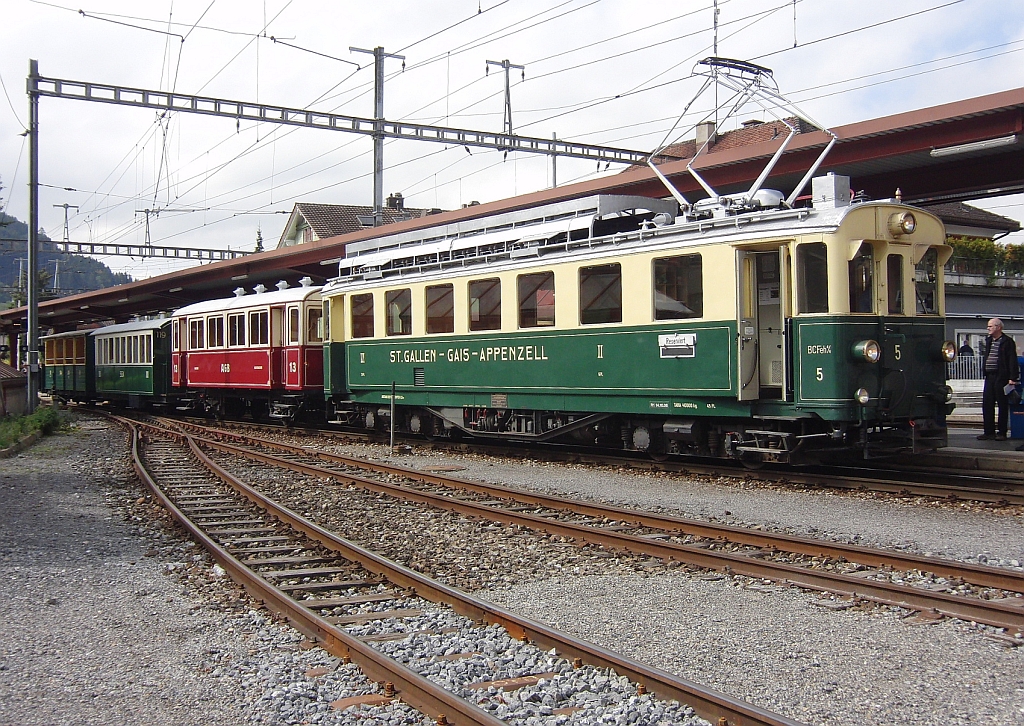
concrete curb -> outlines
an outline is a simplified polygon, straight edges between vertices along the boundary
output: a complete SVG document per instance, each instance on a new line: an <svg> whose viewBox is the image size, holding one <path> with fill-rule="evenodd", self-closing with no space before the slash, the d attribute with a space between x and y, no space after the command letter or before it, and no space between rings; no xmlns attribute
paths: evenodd
<svg viewBox="0 0 1024 726"><path fill-rule="evenodd" d="M0 449L0 459L4 459L9 458L17 454L26 449L38 441L44 434L40 431L36 431L23 438L9 447L4 449Z"/></svg>

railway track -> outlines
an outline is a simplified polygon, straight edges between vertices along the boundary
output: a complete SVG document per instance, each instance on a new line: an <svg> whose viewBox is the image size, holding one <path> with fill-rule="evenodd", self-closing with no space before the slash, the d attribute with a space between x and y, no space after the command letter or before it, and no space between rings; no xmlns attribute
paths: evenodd
<svg viewBox="0 0 1024 726"><path fill-rule="evenodd" d="M203 445L231 456L241 456L319 478L330 478L352 485L476 517L551 533L578 541L685 563L692 566L788 584L842 598L827 605L839 609L866 601L909 609L928 617L952 617L1018 632L1024 629L1024 572L679 518L544 495L337 455L226 431L195 428L204 435Z"/></svg>
<svg viewBox="0 0 1024 726"><path fill-rule="evenodd" d="M399 698L441 724L500 724L505 716L569 714L588 709L597 683L638 707L659 700L666 718L686 724L695 714L714 723L783 726L796 722L621 656L516 615L410 570L338 537L272 501L219 466L200 447L210 445L188 434L180 421L172 427L117 418L130 428L136 472L157 498L241 585L332 654L356 662L376 686L338 706L387 704ZM419 671L436 671L438 662L457 661L463 666L456 682L446 689ZM516 714L508 703L518 703Z"/></svg>

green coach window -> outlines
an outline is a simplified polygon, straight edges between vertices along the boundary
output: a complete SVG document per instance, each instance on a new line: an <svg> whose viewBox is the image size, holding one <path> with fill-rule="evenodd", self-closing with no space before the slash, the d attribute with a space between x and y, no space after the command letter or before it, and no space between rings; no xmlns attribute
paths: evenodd
<svg viewBox="0 0 1024 726"><path fill-rule="evenodd" d="M902 255L896 254L890 254L887 258L887 279L888 313L901 315L904 314L903 273L903 259Z"/></svg>
<svg viewBox="0 0 1024 726"><path fill-rule="evenodd" d="M426 303L426 333L449 333L454 332L454 287L451 283L446 285L428 286L425 291Z"/></svg>
<svg viewBox="0 0 1024 726"><path fill-rule="evenodd" d="M800 313L823 313L828 312L828 274L826 245L820 242L799 245L797 249L798 309Z"/></svg>
<svg viewBox="0 0 1024 726"><path fill-rule="evenodd" d="M654 259L654 307L656 320L698 318L703 316L702 257L698 254Z"/></svg>
<svg viewBox="0 0 1024 726"><path fill-rule="evenodd" d="M469 328L472 331L499 330L501 326L501 290L499 277L480 280L474 280L469 283L469 311L470 315Z"/></svg>
<svg viewBox="0 0 1024 726"><path fill-rule="evenodd" d="M353 295L351 299L351 321L353 338L368 338L374 336L374 302L372 293Z"/></svg>
<svg viewBox="0 0 1024 726"><path fill-rule="evenodd" d="M580 268L579 275L580 294L579 299L581 325L622 322L622 280L620 263L611 264Z"/></svg>
<svg viewBox="0 0 1024 726"><path fill-rule="evenodd" d="M386 335L391 336L410 335L412 318L411 311L411 304L412 298L410 289L405 289L386 291L385 296L386 324Z"/></svg>
<svg viewBox="0 0 1024 726"><path fill-rule="evenodd" d="M518 276L519 322L519 327L523 328L553 326L555 322L555 288L553 272L535 273Z"/></svg>

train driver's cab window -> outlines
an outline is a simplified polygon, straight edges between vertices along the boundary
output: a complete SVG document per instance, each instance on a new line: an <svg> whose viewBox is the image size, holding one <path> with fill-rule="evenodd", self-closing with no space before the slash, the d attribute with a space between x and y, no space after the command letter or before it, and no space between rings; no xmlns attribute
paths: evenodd
<svg viewBox="0 0 1024 726"><path fill-rule="evenodd" d="M245 346L246 342L245 319L245 313L233 314L228 316L228 340L229 346L237 347L238 346Z"/></svg>
<svg viewBox="0 0 1024 726"><path fill-rule="evenodd" d="M887 279L888 313L896 315L904 315L904 287L903 264L903 256L898 254L888 254L887 259Z"/></svg>
<svg viewBox="0 0 1024 726"><path fill-rule="evenodd" d="M496 330L501 329L501 295L500 280L497 278L483 279L469 282L469 329L473 331Z"/></svg>
<svg viewBox="0 0 1024 726"><path fill-rule="evenodd" d="M446 285L428 286L425 291L426 301L426 333L449 333L454 332L454 287L451 283Z"/></svg>
<svg viewBox="0 0 1024 726"><path fill-rule="evenodd" d="M518 276L519 327L525 328L553 326L555 322L555 288L553 272L543 272Z"/></svg>
<svg viewBox="0 0 1024 726"><path fill-rule="evenodd" d="M204 348L204 321L201 319L189 319L189 346L190 350L200 349Z"/></svg>
<svg viewBox="0 0 1024 726"><path fill-rule="evenodd" d="M616 263L605 265L580 268L579 275L580 294L579 299L581 324L593 324L622 322L622 287L621 266Z"/></svg>
<svg viewBox="0 0 1024 726"><path fill-rule="evenodd" d="M268 345L270 340L269 327L269 312L266 310L249 312L249 344L252 346L264 346Z"/></svg>
<svg viewBox="0 0 1024 726"><path fill-rule="evenodd" d="M322 343L324 339L323 314L323 309L320 307L309 307L307 311L306 338L306 344Z"/></svg>
<svg viewBox="0 0 1024 726"><path fill-rule="evenodd" d="M938 271L937 252L936 248L930 248L915 266L915 293L917 314L924 315L938 315L937 289L938 281Z"/></svg>
<svg viewBox="0 0 1024 726"><path fill-rule="evenodd" d="M870 243L863 242L854 258L849 262L849 279L850 313L874 313L874 289L873 272L874 268L873 249Z"/></svg>
<svg viewBox="0 0 1024 726"><path fill-rule="evenodd" d="M287 312L288 324L288 333L287 342L291 345L297 345L300 341L300 312L298 307L289 307Z"/></svg>
<svg viewBox="0 0 1024 726"><path fill-rule="evenodd" d="M800 244L797 248L798 307L799 313L821 313L828 312L828 274L826 245L822 243Z"/></svg>
<svg viewBox="0 0 1024 726"><path fill-rule="evenodd" d="M412 298L410 289L406 289L387 291L385 295L386 325L386 335L391 336L410 335L412 318L411 309Z"/></svg>
<svg viewBox="0 0 1024 726"><path fill-rule="evenodd" d="M703 316L702 257L698 254L654 259L654 311L656 320L698 318Z"/></svg>
<svg viewBox="0 0 1024 726"><path fill-rule="evenodd" d="M208 347L212 348L217 347L222 347L224 344L224 318L221 316L207 318L208 338Z"/></svg>
<svg viewBox="0 0 1024 726"><path fill-rule="evenodd" d="M374 302L372 293L352 295L351 300L351 325L353 338L368 338L374 336Z"/></svg>

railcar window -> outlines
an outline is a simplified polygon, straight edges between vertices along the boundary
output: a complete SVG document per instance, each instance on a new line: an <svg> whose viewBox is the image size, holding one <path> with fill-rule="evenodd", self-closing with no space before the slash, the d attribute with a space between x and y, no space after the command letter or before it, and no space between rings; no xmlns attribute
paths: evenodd
<svg viewBox="0 0 1024 726"><path fill-rule="evenodd" d="M309 307L307 313L306 340L307 344L318 343L322 343L324 338L323 317L323 310L319 307Z"/></svg>
<svg viewBox="0 0 1024 726"><path fill-rule="evenodd" d="M74 350L75 362L77 364L85 364L86 352L86 338L75 338L74 344L75 352Z"/></svg>
<svg viewBox="0 0 1024 726"><path fill-rule="evenodd" d="M322 305L322 319L321 321L322 333L321 337L327 340L331 340L330 315L330 310L331 300L323 300ZM338 302L339 306L343 304L343 298L339 297Z"/></svg>
<svg viewBox="0 0 1024 726"><path fill-rule="evenodd" d="M654 259L654 307L656 320L694 318L703 317L702 257L698 254Z"/></svg>
<svg viewBox="0 0 1024 726"><path fill-rule="evenodd" d="M268 310L249 312L249 345L254 346L264 346L269 344L269 315Z"/></svg>
<svg viewBox="0 0 1024 726"><path fill-rule="evenodd" d="M827 252L825 243L810 243L799 245L797 249L798 295L798 307L800 313L819 313L828 312L828 281Z"/></svg>
<svg viewBox="0 0 1024 726"><path fill-rule="evenodd" d="M917 313L923 315L933 315L938 314L938 305L936 292L938 275L937 252L935 248L930 248L915 266L915 295L917 303Z"/></svg>
<svg viewBox="0 0 1024 726"><path fill-rule="evenodd" d="M208 343L208 347L212 348L217 347L222 347L224 344L224 319L221 315L207 318Z"/></svg>
<svg viewBox="0 0 1024 726"><path fill-rule="evenodd" d="M519 328L554 326L555 322L555 288L553 272L544 272L518 276L519 322Z"/></svg>
<svg viewBox="0 0 1024 726"><path fill-rule="evenodd" d="M292 307L288 309L288 344L298 344L300 336L300 310L296 307Z"/></svg>
<svg viewBox="0 0 1024 726"><path fill-rule="evenodd" d="M865 242L861 246L853 260L849 261L849 279L850 313L874 313L874 287L873 274L874 266L872 245Z"/></svg>
<svg viewBox="0 0 1024 726"><path fill-rule="evenodd" d="M178 320L174 320L172 323L172 350L176 351L180 350L180 325Z"/></svg>
<svg viewBox="0 0 1024 726"><path fill-rule="evenodd" d="M426 291L426 333L449 333L454 332L454 288L452 284L434 286L427 286Z"/></svg>
<svg viewBox="0 0 1024 726"><path fill-rule="evenodd" d="M53 364L56 362L55 357L55 340L45 340L44 364Z"/></svg>
<svg viewBox="0 0 1024 726"><path fill-rule="evenodd" d="M890 254L887 258L887 278L888 314L904 314L903 275L903 256L896 254Z"/></svg>
<svg viewBox="0 0 1024 726"><path fill-rule="evenodd" d="M622 289L621 266L616 263L607 265L580 268L579 277L580 295L579 299L581 324L592 324L622 322Z"/></svg>
<svg viewBox="0 0 1024 726"><path fill-rule="evenodd" d="M125 340L123 336L117 338L116 359L117 364L124 364L126 359L125 354Z"/></svg>
<svg viewBox="0 0 1024 726"><path fill-rule="evenodd" d="M471 331L497 330L501 329L501 296L500 279L496 278L471 281L469 285L469 310L470 316L469 327Z"/></svg>
<svg viewBox="0 0 1024 726"><path fill-rule="evenodd" d="M152 344L152 334L147 334L144 338L144 362L150 365L153 361Z"/></svg>
<svg viewBox="0 0 1024 726"><path fill-rule="evenodd" d="M139 347L138 344L138 336L128 336L128 363L139 363L138 354Z"/></svg>
<svg viewBox="0 0 1024 726"><path fill-rule="evenodd" d="M204 326L203 322L200 318L199 320L189 320L189 349L202 349L204 346Z"/></svg>
<svg viewBox="0 0 1024 726"><path fill-rule="evenodd" d="M374 302L372 293L352 295L351 302L352 338L368 338L374 336Z"/></svg>
<svg viewBox="0 0 1024 726"><path fill-rule="evenodd" d="M411 335L411 324L412 320L411 307L412 298L410 289L406 289L387 291L385 295L386 323L386 335L390 336Z"/></svg>
<svg viewBox="0 0 1024 726"><path fill-rule="evenodd" d="M242 312L241 314L233 314L228 316L228 342L229 346L244 346L246 341L245 326L245 316Z"/></svg>

